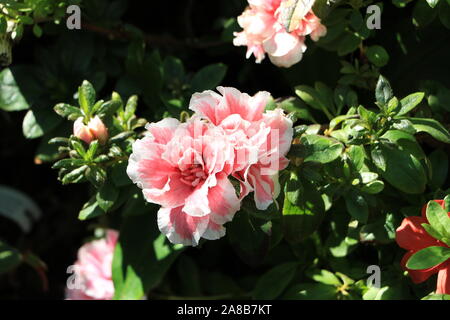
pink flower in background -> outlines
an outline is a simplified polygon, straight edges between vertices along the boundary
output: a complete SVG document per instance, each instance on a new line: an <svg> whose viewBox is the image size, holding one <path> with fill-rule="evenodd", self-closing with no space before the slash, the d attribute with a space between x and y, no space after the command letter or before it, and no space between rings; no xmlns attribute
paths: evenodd
<svg viewBox="0 0 450 320"><path fill-rule="evenodd" d="M106 127L102 121L98 116L94 116L96 117L90 119L87 125L84 124L82 117L78 118L74 123L73 132L74 136L79 138L88 144L94 140L98 140L102 145L106 142L108 138L108 131Z"/></svg>
<svg viewBox="0 0 450 320"><path fill-rule="evenodd" d="M84 245L78 250L78 259L74 265L73 283L68 284L68 288L66 291L66 299L73 300L111 300L114 295L114 287L112 279L112 262L114 249L118 239L118 232L113 230L108 230L104 239L95 240Z"/></svg>
<svg viewBox="0 0 450 320"><path fill-rule="evenodd" d="M305 36L310 36L312 40L316 41L326 34L326 27L322 25L320 19L313 13L312 8L314 1L310 0L303 2L303 7L299 7L295 21L292 24L292 30L287 31L285 24L285 16L286 8L294 2L287 0L248 0L249 6L238 18L238 22L244 31L235 33L235 38L233 42L235 46L247 46L247 50L246 57L249 58L253 54L258 64L262 61L267 53L272 63L281 67L289 67L301 60L306 49L305 40Z"/></svg>
<svg viewBox="0 0 450 320"><path fill-rule="evenodd" d="M240 200L253 190L257 209L266 210L279 193L278 171L284 169L289 164L286 155L290 148L293 135L292 121L285 117L281 109L264 112L266 106L270 98L269 92L259 92L252 97L233 88L218 87L219 94L212 91L206 91L194 94L190 102L190 109L217 126L223 128L234 144L235 158L232 175L241 182L241 189Z"/></svg>
<svg viewBox="0 0 450 320"><path fill-rule="evenodd" d="M132 181L142 188L144 196L147 201L163 206L158 212L158 226L171 242L189 245L197 245L200 238L211 239L218 239L226 233L223 224L231 220L240 207L240 202L228 177L232 172L234 160L234 152L233 147L223 129L194 117L182 124L177 119L167 118L159 122L147 125L148 135L142 139L135 142L133 146L133 152L129 160L127 172Z"/></svg>

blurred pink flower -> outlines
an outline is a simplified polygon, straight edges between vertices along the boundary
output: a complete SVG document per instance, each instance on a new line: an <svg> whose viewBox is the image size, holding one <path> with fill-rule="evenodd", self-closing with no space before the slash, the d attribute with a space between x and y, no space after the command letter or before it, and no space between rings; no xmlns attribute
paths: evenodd
<svg viewBox="0 0 450 320"><path fill-rule="evenodd" d="M111 300L114 295L114 287L112 279L112 262L114 249L118 239L118 232L113 230L107 230L105 238L97 240L87 243L80 248L78 252L78 258L73 267L73 283L68 283L68 287L66 291L66 299L71 300Z"/></svg>
<svg viewBox="0 0 450 320"><path fill-rule="evenodd" d="M284 16L283 11L285 6L290 3L289 0L248 0L249 6L238 18L239 25L243 28L243 32L236 32L233 42L235 46L247 46L247 50L246 57L249 58L253 54L258 64L262 61L267 53L272 63L281 67L289 67L301 60L306 49L305 40L305 36L309 35L312 40L316 41L326 34L326 27L322 25L320 19L313 13L312 8L314 1L310 0L306 2L296 22L293 30L287 31L284 25Z"/></svg>
<svg viewBox="0 0 450 320"><path fill-rule="evenodd" d="M263 112L270 98L269 92L259 92L252 97L234 88L217 87L220 94L209 90L193 95L190 102L190 109L213 124L222 128L227 134L234 145L235 157L232 175L240 181L241 185L240 200L253 190L256 205L258 209L265 210L278 195L279 190L278 177L278 171L286 168L289 162L286 155L290 148L293 135L292 121L285 117L281 109Z"/></svg>
<svg viewBox="0 0 450 320"><path fill-rule="evenodd" d="M98 116L94 116L96 117L90 119L87 125L84 124L82 117L78 118L74 123L73 132L74 136L79 138L88 144L94 140L98 140L102 145L106 142L108 138L108 131L106 127L102 121Z"/></svg>
<svg viewBox="0 0 450 320"><path fill-rule="evenodd" d="M161 121L147 125L147 136L133 144L133 152L129 160L127 172L132 181L142 188L144 196L147 201L163 206L158 212L158 226L171 242L196 246L201 237L212 240L222 237L225 233L223 224L231 220L240 207L240 202L228 177L232 172L234 160L234 152L233 147L223 129L201 120L195 116L184 123L172 118L166 118Z"/></svg>

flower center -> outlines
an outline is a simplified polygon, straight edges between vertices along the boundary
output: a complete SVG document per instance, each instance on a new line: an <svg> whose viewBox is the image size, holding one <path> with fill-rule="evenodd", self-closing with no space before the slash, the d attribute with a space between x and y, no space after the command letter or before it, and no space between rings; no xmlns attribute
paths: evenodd
<svg viewBox="0 0 450 320"><path fill-rule="evenodd" d="M197 164L194 164L189 167L181 172L181 181L186 184L186 185L195 187L201 182L205 180L207 176L203 169L201 165Z"/></svg>

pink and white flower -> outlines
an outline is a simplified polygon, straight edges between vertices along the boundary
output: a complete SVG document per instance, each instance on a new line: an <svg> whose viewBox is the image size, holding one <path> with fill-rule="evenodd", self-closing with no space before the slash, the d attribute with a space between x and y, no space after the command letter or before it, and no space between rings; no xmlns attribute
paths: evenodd
<svg viewBox="0 0 450 320"><path fill-rule="evenodd" d="M271 95L267 92L259 92L252 97L233 88L218 87L219 94L212 91L206 91L194 94L190 102L190 109L217 126L223 128L233 143L235 152L235 158L232 175L240 181L241 185L240 200L253 190L257 208L263 210L267 208L279 194L278 172L286 167L289 162L286 155L290 148L293 135L292 121L285 117L281 109L264 112Z"/></svg>
<svg viewBox="0 0 450 320"><path fill-rule="evenodd" d="M133 146L133 152L129 160L127 172L132 181L142 188L144 196L147 201L163 206L158 212L158 226L171 242L197 246L200 238L211 239L218 239L226 233L223 224L231 220L240 207L240 202L228 177L232 172L234 160L234 153L233 146L224 130L194 116L185 123L180 123L177 119L167 118L157 123L153 123L146 126L148 133L144 138L135 142Z"/></svg>
<svg viewBox="0 0 450 320"><path fill-rule="evenodd" d="M87 243L80 248L78 252L78 258L73 267L73 282L68 284L68 288L66 291L66 299L71 300L111 300L114 295L114 287L112 279L112 264L114 249L118 239L118 232L113 230L107 230L105 238L97 240Z"/></svg>
<svg viewBox="0 0 450 320"><path fill-rule="evenodd" d="M305 41L305 37L309 35L313 41L317 41L318 39L326 34L326 27L322 25L320 19L312 12L313 0L307 1L296 20L294 28L288 32L284 25L284 7L290 4L290 0L248 0L249 6L238 18L238 23L243 28L243 32L236 32L233 42L235 46L247 46L247 50L246 57L249 58L253 54L258 64L262 61L267 53L272 63L281 67L289 67L297 63L301 60L306 48Z"/></svg>

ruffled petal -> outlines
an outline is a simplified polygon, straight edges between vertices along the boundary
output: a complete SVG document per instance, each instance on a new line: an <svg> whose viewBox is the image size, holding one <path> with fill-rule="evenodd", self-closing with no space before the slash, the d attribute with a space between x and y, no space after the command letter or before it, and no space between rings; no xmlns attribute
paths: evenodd
<svg viewBox="0 0 450 320"><path fill-rule="evenodd" d="M167 144L172 138L175 131L180 123L177 119L173 118L166 118L156 123L148 123L145 127L148 131L156 143Z"/></svg>
<svg viewBox="0 0 450 320"><path fill-rule="evenodd" d="M222 238L225 234L225 229L222 225L218 224L215 223L210 220L208 226L206 230L202 236L202 238L209 240L216 240Z"/></svg>
<svg viewBox="0 0 450 320"><path fill-rule="evenodd" d="M234 188L232 184L227 177L224 175L217 180L217 185L209 190L208 194L208 198L209 206L211 210L210 219L217 224L223 224L227 222L231 221L234 215L240 208L240 202L237 196Z"/></svg>
<svg viewBox="0 0 450 320"><path fill-rule="evenodd" d="M153 203L158 204L165 207L172 208L180 206L184 204L186 198L190 196L193 191L193 187L183 183L179 174L177 174L170 177L166 185L162 188L151 188L143 189L143 194L146 200Z"/></svg>
<svg viewBox="0 0 450 320"><path fill-rule="evenodd" d="M275 191L279 190L278 183L278 175L271 176L267 175L262 175L259 167L260 166L256 165L251 167L248 173L248 180L254 191L254 198L256 206L260 210L266 210L270 205L272 203L275 196Z"/></svg>
<svg viewBox="0 0 450 320"><path fill-rule="evenodd" d="M208 217L194 217L189 215L182 211L182 207L174 208L166 208L162 207L158 212L158 226L161 232L166 235L170 242L177 244L189 245L196 246L204 233L208 227L209 219Z"/></svg>

